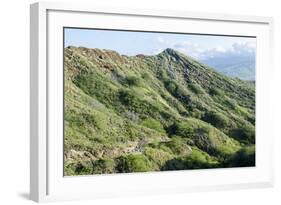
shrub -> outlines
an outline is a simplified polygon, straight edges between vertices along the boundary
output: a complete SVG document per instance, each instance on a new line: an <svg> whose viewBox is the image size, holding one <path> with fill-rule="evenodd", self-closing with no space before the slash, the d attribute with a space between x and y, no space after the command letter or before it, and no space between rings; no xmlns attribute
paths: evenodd
<svg viewBox="0 0 281 205"><path fill-rule="evenodd" d="M185 143L187 142L180 137L178 136L172 136L171 141L166 143L166 146L170 148L174 154L179 155L183 155L190 154L191 152L191 148Z"/></svg>
<svg viewBox="0 0 281 205"><path fill-rule="evenodd" d="M170 93L180 101L184 103L188 103L190 99L190 95L183 86L179 86L177 82L174 80L168 80L164 81L165 88L170 92L168 93Z"/></svg>
<svg viewBox="0 0 281 205"><path fill-rule="evenodd" d="M173 156L172 154L161 149L148 147L145 150L144 154L155 164L157 165L156 169L160 169L166 162L167 161L173 158Z"/></svg>
<svg viewBox="0 0 281 205"><path fill-rule="evenodd" d="M218 112L212 111L207 113L206 113L203 118L203 120L209 123L218 128L224 128L228 126L229 122L228 118L222 114Z"/></svg>
<svg viewBox="0 0 281 205"><path fill-rule="evenodd" d="M118 94L119 96L120 101L124 104L126 105L130 105L132 106L136 104L137 104L138 100L136 96L135 96L133 92L127 89L121 89Z"/></svg>
<svg viewBox="0 0 281 205"><path fill-rule="evenodd" d="M165 164L162 168L162 170L177 170L196 169L200 169L213 168L217 166L219 164L218 163L215 159L211 157L206 153L203 152L196 149L193 149L192 153L190 155L183 157L178 157L168 161Z"/></svg>
<svg viewBox="0 0 281 205"><path fill-rule="evenodd" d="M116 91L112 86L112 80L108 80L105 76L103 76L99 73L94 71L90 71L92 72L78 75L73 79L73 83L88 95L95 98L97 100L104 105L109 107L116 104L117 100L116 97Z"/></svg>
<svg viewBox="0 0 281 205"><path fill-rule="evenodd" d="M75 174L78 175L86 175L92 173L92 165L91 161L81 161L83 162L79 162L73 166L75 167L74 170Z"/></svg>
<svg viewBox="0 0 281 205"><path fill-rule="evenodd" d="M165 82L165 86L168 91L174 96L176 96L177 92L176 94L178 87L177 83L173 80L168 80L166 81Z"/></svg>
<svg viewBox="0 0 281 205"><path fill-rule="evenodd" d="M75 170L75 164L73 163L68 163L67 160L64 164L64 174L65 176L69 176L76 175Z"/></svg>
<svg viewBox="0 0 281 205"><path fill-rule="evenodd" d="M71 126L84 127L86 125L92 126L98 128L99 126L99 124L97 120L96 120L94 115L89 113L85 113L85 112L78 113L74 110L69 110L65 115L65 121L67 121Z"/></svg>
<svg viewBox="0 0 281 205"><path fill-rule="evenodd" d="M202 112L203 114L202 109L201 110L196 108L192 108L190 112L190 116L194 118L201 119L202 117Z"/></svg>
<svg viewBox="0 0 281 205"><path fill-rule="evenodd" d="M184 137L188 137L194 134L195 129L198 128L198 123L201 123L194 119L191 119L180 122L176 122L169 127L168 129L170 134L172 134Z"/></svg>
<svg viewBox="0 0 281 205"><path fill-rule="evenodd" d="M176 91L175 97L180 101L183 103L187 104L189 103L191 99L191 95L187 92L185 88L181 86L178 86L177 90Z"/></svg>
<svg viewBox="0 0 281 205"><path fill-rule="evenodd" d="M158 121L152 118L148 118L144 120L141 124L144 126L157 131L161 133L165 133L165 131L161 123Z"/></svg>
<svg viewBox="0 0 281 205"><path fill-rule="evenodd" d="M224 102L225 105L231 109L235 110L237 108L237 104L236 100L227 98Z"/></svg>
<svg viewBox="0 0 281 205"><path fill-rule="evenodd" d="M87 72L89 69L90 68L92 67L91 63L84 57L80 55L75 55L73 58L73 60L75 63L77 67L80 67L78 68L82 71L80 72Z"/></svg>
<svg viewBox="0 0 281 205"><path fill-rule="evenodd" d="M116 164L114 160L109 158L107 159L100 159L96 161L93 162L93 174L100 174L111 173L115 173L115 168Z"/></svg>
<svg viewBox="0 0 281 205"><path fill-rule="evenodd" d="M141 82L140 78L139 78L135 76L128 76L125 78L125 82L130 86L138 86L142 83Z"/></svg>
<svg viewBox="0 0 281 205"><path fill-rule="evenodd" d="M203 92L203 91L200 85L193 83L189 84L188 86L191 90L193 92L196 94L202 94Z"/></svg>
<svg viewBox="0 0 281 205"><path fill-rule="evenodd" d="M248 123L246 123L241 126L241 127L233 129L232 129L230 133L232 137L233 137L239 141L240 141L247 144L254 144L255 142L255 127L252 125Z"/></svg>
<svg viewBox="0 0 281 205"><path fill-rule="evenodd" d="M120 89L118 92L118 97L121 103L127 107L122 107L125 109L138 114L140 118L144 118L148 116L152 116L156 118L158 117L158 118L162 117L166 119L170 118L172 115L166 111L161 107L161 104L156 104L158 103L153 104L147 100L143 99L133 91L128 89Z"/></svg>
<svg viewBox="0 0 281 205"><path fill-rule="evenodd" d="M221 96L222 94L222 93L219 89L215 88L210 88L209 90L209 94L213 96Z"/></svg>
<svg viewBox="0 0 281 205"><path fill-rule="evenodd" d="M203 152L198 150L194 149L190 155L184 158L184 162L186 166L186 167L194 169L211 168L215 167L217 165L217 161L206 153Z"/></svg>
<svg viewBox="0 0 281 205"><path fill-rule="evenodd" d="M145 155L141 154L131 154L129 155L120 157L119 159L118 168L119 172L123 173L136 172L144 172L154 170L153 165Z"/></svg>
<svg viewBox="0 0 281 205"><path fill-rule="evenodd" d="M151 76L147 73L143 73L142 76L143 79L147 80L151 80L150 77Z"/></svg>
<svg viewBox="0 0 281 205"><path fill-rule="evenodd" d="M248 146L250 147L245 147L241 149L232 156L229 159L226 163L227 166L230 167L242 167L255 166L255 146Z"/></svg>
<svg viewBox="0 0 281 205"><path fill-rule="evenodd" d="M131 111L125 111L124 116L128 119L134 122L138 122L139 120L139 114Z"/></svg>
<svg viewBox="0 0 281 205"><path fill-rule="evenodd" d="M173 158L175 159L168 160L161 168L162 171L175 170L184 170L188 169L184 162L183 158ZM190 167L189 169L191 169Z"/></svg>
<svg viewBox="0 0 281 205"><path fill-rule="evenodd" d="M226 135L217 129L210 125L202 121L196 119L190 118L189 119L181 122L177 122L171 125L168 129L170 135L176 135L180 136L189 140L189 144L194 144L195 146L212 155L217 155L220 153L219 150L222 146L229 146L229 148L235 148L236 146Z"/></svg>

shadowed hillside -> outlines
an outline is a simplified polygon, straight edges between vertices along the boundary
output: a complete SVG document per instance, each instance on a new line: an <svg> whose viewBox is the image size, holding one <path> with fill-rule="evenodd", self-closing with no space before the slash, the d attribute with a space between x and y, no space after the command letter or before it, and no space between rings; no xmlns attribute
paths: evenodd
<svg viewBox="0 0 281 205"><path fill-rule="evenodd" d="M76 47L67 47L64 52L65 104L65 140L64 145L65 175L80 175L110 173L143 172L148 171L194 169L245 166L255 166L255 92L253 83L227 77L183 54L168 48L158 55L152 56L139 55L135 56L127 56L121 55L114 51Z"/></svg>

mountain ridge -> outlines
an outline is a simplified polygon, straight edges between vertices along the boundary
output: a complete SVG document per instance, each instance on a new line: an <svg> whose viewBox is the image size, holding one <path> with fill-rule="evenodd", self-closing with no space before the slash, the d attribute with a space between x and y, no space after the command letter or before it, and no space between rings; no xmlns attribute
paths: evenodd
<svg viewBox="0 0 281 205"><path fill-rule="evenodd" d="M243 166L252 166L254 162L253 158L255 135L254 129L255 125L255 95L254 88L242 80L229 78L179 52L169 48L156 55L150 56L139 55L135 56L129 56L121 55L115 51L77 47L68 47L64 49L65 97L65 162L65 175L149 171L222 167L230 167L239 164ZM237 161L236 154L240 157L241 153L246 158L251 160L245 162Z"/></svg>

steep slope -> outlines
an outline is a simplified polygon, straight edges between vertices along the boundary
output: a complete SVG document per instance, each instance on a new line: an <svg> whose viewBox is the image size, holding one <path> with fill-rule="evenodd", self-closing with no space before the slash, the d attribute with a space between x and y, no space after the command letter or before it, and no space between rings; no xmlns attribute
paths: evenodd
<svg viewBox="0 0 281 205"><path fill-rule="evenodd" d="M229 78L172 49L168 49L155 56L147 56L141 55L129 57L121 55L114 51L72 47L67 47L64 52L65 62L64 70L65 84L65 152L65 175L127 172L189 169L222 167L245 166L254 166L255 122L255 97L254 86L241 80Z"/></svg>

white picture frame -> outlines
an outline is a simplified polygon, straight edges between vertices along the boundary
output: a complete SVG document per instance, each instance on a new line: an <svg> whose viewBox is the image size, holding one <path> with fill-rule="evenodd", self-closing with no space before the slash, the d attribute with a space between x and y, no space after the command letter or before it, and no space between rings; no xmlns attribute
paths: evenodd
<svg viewBox="0 0 281 205"><path fill-rule="evenodd" d="M118 8L98 8L94 5L66 3L55 3L39 2L31 5L30 20L30 160L30 199L38 202L45 201L99 198L103 197L126 196L146 194L173 193L195 191L216 190L273 186L273 134L270 128L271 126L272 113L268 112L263 108L271 105L267 96L270 87L272 63L273 37L273 19L269 17L248 16L176 11L145 10ZM63 152L62 154L63 136L61 131L62 121L62 60L63 36L61 32L64 27L102 27L118 29L168 31L187 32L182 25L193 25L189 28L188 33L205 33L231 35L255 35L258 40L257 49L256 104L256 135L257 139L256 152L257 162L255 168L241 168L202 170L191 170L168 172L121 174L75 177L64 177L62 172Z"/></svg>

